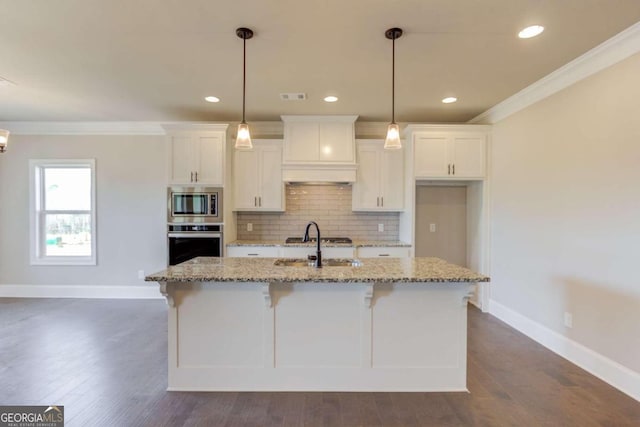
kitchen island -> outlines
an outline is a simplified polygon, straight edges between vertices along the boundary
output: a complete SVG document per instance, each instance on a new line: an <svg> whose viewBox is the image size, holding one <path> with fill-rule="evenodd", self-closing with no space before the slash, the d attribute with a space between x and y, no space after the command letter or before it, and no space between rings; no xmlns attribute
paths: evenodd
<svg viewBox="0 0 640 427"><path fill-rule="evenodd" d="M198 258L146 277L145 281L158 282L169 306L168 345L169 349L168 389L187 391L303 391L466 391L466 305L475 282L489 281L486 277L436 258L377 259L365 258L347 266L310 267L277 265L272 258Z"/></svg>

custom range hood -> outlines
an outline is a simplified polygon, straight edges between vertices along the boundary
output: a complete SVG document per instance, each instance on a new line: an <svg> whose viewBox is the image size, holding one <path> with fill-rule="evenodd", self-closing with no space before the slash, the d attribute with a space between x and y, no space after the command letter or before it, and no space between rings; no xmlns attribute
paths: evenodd
<svg viewBox="0 0 640 427"><path fill-rule="evenodd" d="M344 116L288 116L281 116L284 124L283 181L288 182L317 183L354 183L356 178L355 122L358 116L354 115Z"/></svg>

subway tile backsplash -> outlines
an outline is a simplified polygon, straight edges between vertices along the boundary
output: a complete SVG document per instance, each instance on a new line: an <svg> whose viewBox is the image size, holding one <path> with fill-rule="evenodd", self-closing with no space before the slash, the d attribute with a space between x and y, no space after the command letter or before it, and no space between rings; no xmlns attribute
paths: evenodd
<svg viewBox="0 0 640 427"><path fill-rule="evenodd" d="M254 212L237 212L237 239L242 240L284 240L288 237L296 236L302 237L306 224L310 221L317 221L323 237L349 237L353 239L366 240L398 241L399 233L399 212L352 212L352 186L344 184L312 185L294 184L285 186L286 196L286 212L280 213ZM378 224L384 224L384 232L378 232ZM247 231L247 223L253 224L253 231Z"/></svg>

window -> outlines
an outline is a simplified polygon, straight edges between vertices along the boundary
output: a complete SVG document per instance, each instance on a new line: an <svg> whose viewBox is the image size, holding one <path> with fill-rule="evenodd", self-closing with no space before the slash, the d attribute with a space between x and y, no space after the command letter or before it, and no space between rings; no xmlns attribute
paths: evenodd
<svg viewBox="0 0 640 427"><path fill-rule="evenodd" d="M95 160L87 160L30 160L31 240L31 264L64 265L96 265Z"/></svg>

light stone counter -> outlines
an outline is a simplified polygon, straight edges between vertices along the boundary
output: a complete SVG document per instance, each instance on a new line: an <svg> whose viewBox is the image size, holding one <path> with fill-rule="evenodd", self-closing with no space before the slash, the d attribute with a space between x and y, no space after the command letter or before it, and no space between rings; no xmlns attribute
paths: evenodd
<svg viewBox="0 0 640 427"><path fill-rule="evenodd" d="M340 283L396 282L409 283L440 282L487 282L490 278L475 273L470 270L447 262L437 258L360 258L362 265L357 267L333 267L325 266L321 268L307 267L275 266L273 258L196 258L196 259L180 264L146 277L145 281L162 282L256 282L282 283L305 282Z"/></svg>

